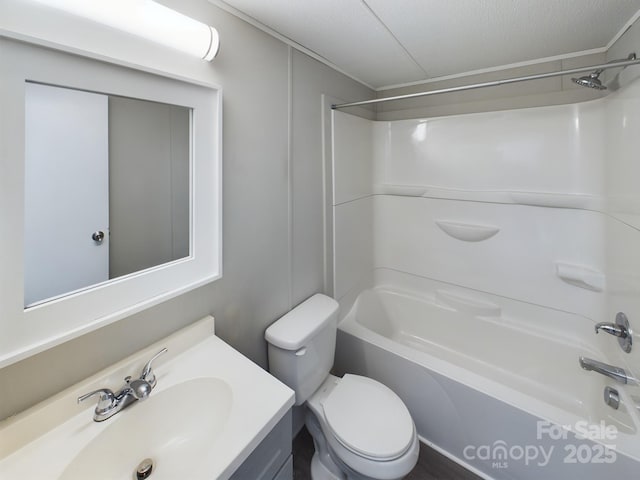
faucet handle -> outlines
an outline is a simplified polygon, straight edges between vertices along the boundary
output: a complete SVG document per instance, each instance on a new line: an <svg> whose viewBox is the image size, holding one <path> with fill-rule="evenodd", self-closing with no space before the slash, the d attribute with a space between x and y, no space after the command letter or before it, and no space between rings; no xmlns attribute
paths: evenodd
<svg viewBox="0 0 640 480"><path fill-rule="evenodd" d="M146 381L153 388L157 383L155 375L152 369L152 362L160 356L168 351L167 348L163 348L148 361L143 370L141 374L140 379Z"/></svg>
<svg viewBox="0 0 640 480"><path fill-rule="evenodd" d="M98 403L95 409L95 414L103 414L109 411L115 407L116 401L115 395L110 389L106 388L101 388L94 391L90 392L78 397L77 402L78 404L98 394L100 395Z"/></svg>
<svg viewBox="0 0 640 480"><path fill-rule="evenodd" d="M618 312L615 319L615 323L602 322L595 324L595 334L599 333L599 331L603 331L618 338L618 342L623 351L627 353L631 352L633 340L633 336L628 319L623 312Z"/></svg>
<svg viewBox="0 0 640 480"><path fill-rule="evenodd" d="M606 322L601 322L595 325L595 333L597 334L601 330L611 335L622 338L626 338L628 335L628 330L623 326L619 326L615 324Z"/></svg>

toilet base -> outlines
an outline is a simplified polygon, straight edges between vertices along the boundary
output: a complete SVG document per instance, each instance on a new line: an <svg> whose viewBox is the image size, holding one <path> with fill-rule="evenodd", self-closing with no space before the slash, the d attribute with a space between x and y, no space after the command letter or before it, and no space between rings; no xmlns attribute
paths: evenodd
<svg viewBox="0 0 640 480"><path fill-rule="evenodd" d="M329 448L319 423L315 416L312 412L307 410L305 420L305 424L313 439L315 451L311 464L311 476L312 480L346 480L347 476L344 473L333 460L330 454Z"/></svg>
<svg viewBox="0 0 640 480"><path fill-rule="evenodd" d="M333 472L324 464L320 460L320 455L316 452L313 456L311 464L311 480L345 480L347 477L343 475L338 476Z"/></svg>

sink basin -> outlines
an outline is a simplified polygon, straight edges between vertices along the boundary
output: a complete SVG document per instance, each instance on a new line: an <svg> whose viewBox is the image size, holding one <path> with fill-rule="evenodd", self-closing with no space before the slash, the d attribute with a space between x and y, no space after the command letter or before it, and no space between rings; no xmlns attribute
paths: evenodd
<svg viewBox="0 0 640 480"><path fill-rule="evenodd" d="M160 392L153 392L147 400L137 402L100 425L105 429L82 449L62 473L60 480L95 478L122 479L130 480L135 477L136 468L143 460L149 458L155 462L150 479L155 480L185 478L198 478L197 473L206 462L211 446L223 431L230 414L233 397L231 388L225 380L202 377L176 384Z"/></svg>

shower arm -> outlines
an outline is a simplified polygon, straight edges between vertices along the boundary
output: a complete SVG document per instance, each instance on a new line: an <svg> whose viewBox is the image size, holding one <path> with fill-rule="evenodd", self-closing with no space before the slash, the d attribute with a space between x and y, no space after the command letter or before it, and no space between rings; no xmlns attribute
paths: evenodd
<svg viewBox="0 0 640 480"><path fill-rule="evenodd" d="M382 98L332 105L332 110L356 106L368 105L398 100L415 98L440 94L497 86L526 81L541 79L587 72L594 70L599 70L603 71L607 69L626 67L632 65L640 64L640 59L635 58L628 60L613 61L608 63L552 72L537 74L494 81L466 85L422 92ZM630 54L628 58L635 57L635 54Z"/></svg>
<svg viewBox="0 0 640 480"><path fill-rule="evenodd" d="M630 53L627 57L626 59L612 60L606 63L605 65L609 65L615 63L630 61L636 60L636 54L634 53ZM590 74L592 75L590 76L594 76L596 77L600 75L606 69L601 66L595 66L596 70Z"/></svg>

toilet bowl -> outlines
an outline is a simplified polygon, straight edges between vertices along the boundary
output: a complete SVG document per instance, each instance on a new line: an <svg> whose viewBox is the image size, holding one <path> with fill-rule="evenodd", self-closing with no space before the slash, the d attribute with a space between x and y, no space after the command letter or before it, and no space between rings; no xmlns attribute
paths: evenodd
<svg viewBox="0 0 640 480"><path fill-rule="evenodd" d="M329 460L333 462L342 476L333 474L336 470L312 466L314 480L373 479L389 480L400 479L407 475L416 464L419 452L419 443L411 416L401 399L385 385L366 377L347 374L341 379L331 374L322 385L307 401L308 412L305 423L313 437L319 461L325 468ZM333 475L327 475L326 469Z"/></svg>
<svg viewBox="0 0 640 480"><path fill-rule="evenodd" d="M315 452L311 467L312 480L390 480L401 479L411 471L418 459L419 443L412 418L402 400L388 387L370 378L348 374L341 378L329 374L334 359L338 304L331 298L317 293L270 326L265 333L268 344L270 372L294 390L296 394L296 405L304 405L307 409L305 423L314 440Z"/></svg>

